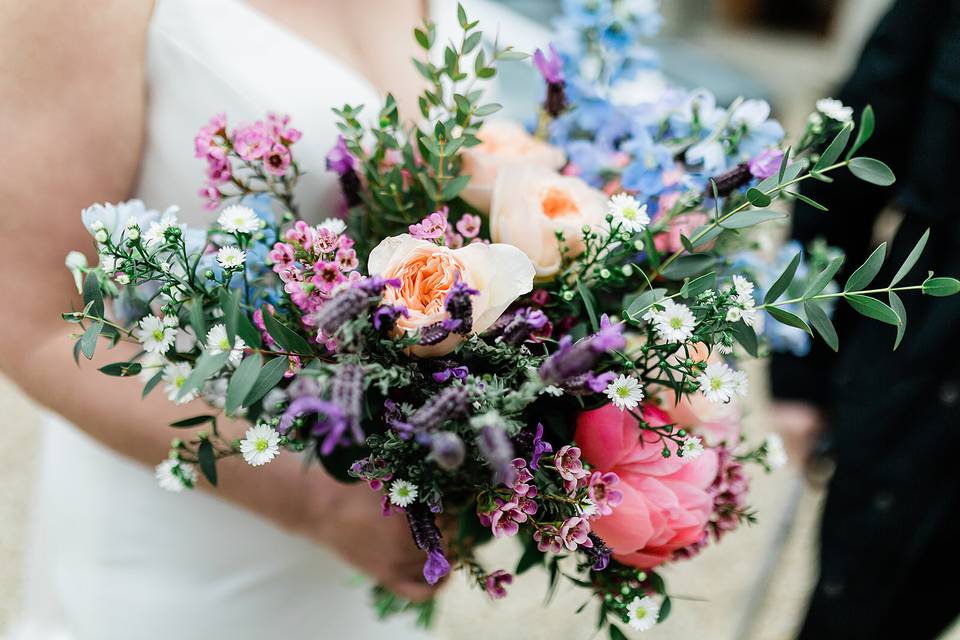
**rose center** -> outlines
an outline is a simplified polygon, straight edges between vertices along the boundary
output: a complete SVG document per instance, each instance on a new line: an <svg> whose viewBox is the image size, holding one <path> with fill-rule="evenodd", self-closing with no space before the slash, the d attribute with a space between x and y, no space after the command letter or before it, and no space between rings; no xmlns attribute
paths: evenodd
<svg viewBox="0 0 960 640"><path fill-rule="evenodd" d="M575 201L570 197L568 193L555 187L550 187L544 193L541 198L541 204L544 214L549 218L553 219L559 217L571 215L579 213L579 209Z"/></svg>

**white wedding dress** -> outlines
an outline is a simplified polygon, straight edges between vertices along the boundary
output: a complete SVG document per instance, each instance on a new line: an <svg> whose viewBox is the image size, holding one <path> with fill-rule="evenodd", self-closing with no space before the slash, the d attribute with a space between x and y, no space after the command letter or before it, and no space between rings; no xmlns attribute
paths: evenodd
<svg viewBox="0 0 960 640"><path fill-rule="evenodd" d="M26 560L22 613L11 631L11 640L193 640L300 639L401 640L429 637L404 616L382 624L375 619L368 602L369 582L322 547L286 533L258 517L202 492L166 493L157 486L152 470L117 455L57 416L49 416L34 500L34 514ZM324 156L337 138L331 107L365 103L373 114L380 100L373 86L343 64L241 0L157 0L148 33L146 57L149 92L147 137L136 196L155 209L178 203L183 220L205 227L214 215L203 211L197 191L203 179L203 161L193 158L193 136L212 114L226 112L231 125L255 121L270 111L290 114L304 136L294 150L307 173L297 189L304 216L312 220L334 214L339 192L335 176L325 171ZM464 3L491 36L503 25L510 42L525 48L544 44L544 29L487 1ZM457 30L453 1L441 0L432 6L442 35ZM538 92L537 83L520 81L511 96L528 111ZM506 101L494 88L490 98Z"/></svg>
<svg viewBox="0 0 960 640"><path fill-rule="evenodd" d="M35 518L26 565L24 611L11 637L21 640L62 640L243 639L391 638L401 640L424 637L408 619L390 621L389 628L375 620L367 599L369 583L325 549L290 535L259 518L202 492L171 494L159 489L151 470L113 453L59 418L50 417L37 488ZM213 215L203 211L197 191L203 180L203 162L193 159L193 136L211 115L225 111L232 125L263 118L267 111L288 112L304 135L294 151L308 172L297 193L307 219L334 214L338 189L335 176L324 169L324 156L337 138L331 109L347 102L375 108L379 98L372 86L341 63L239 0L157 0L150 26L146 53L149 88L148 134L136 196L155 209L179 203L183 220L205 227Z"/></svg>

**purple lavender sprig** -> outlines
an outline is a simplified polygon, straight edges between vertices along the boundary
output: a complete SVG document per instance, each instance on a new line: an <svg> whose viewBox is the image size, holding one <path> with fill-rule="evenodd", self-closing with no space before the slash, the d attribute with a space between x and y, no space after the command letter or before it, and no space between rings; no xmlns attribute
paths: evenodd
<svg viewBox="0 0 960 640"><path fill-rule="evenodd" d="M512 462L514 458L514 448L502 424L496 424L488 423L481 427L477 442L478 447L482 456L493 470L493 476L494 482L509 485L514 483L516 476L516 469Z"/></svg>
<svg viewBox="0 0 960 640"><path fill-rule="evenodd" d="M607 316L602 315L599 331L575 343L566 335L560 340L559 349L542 364L539 371L541 379L548 384L563 384L571 379L589 373L602 356L612 351L622 349L625 345L625 340L622 334L623 324L612 324Z"/></svg>
<svg viewBox="0 0 960 640"><path fill-rule="evenodd" d="M528 340L535 334L545 329L549 323L549 319L541 310L527 307L517 310L502 329L501 334L503 341L510 345L517 346Z"/></svg>
<svg viewBox="0 0 960 640"><path fill-rule="evenodd" d="M294 400L281 417L278 427L279 433L286 434L293 426L297 418L311 415L316 417L310 425L310 432L314 437L322 438L320 453L325 456L330 454L336 446L349 444L349 440L345 438L347 423L340 407L336 404L316 397L304 396Z"/></svg>
<svg viewBox="0 0 960 640"><path fill-rule="evenodd" d="M534 64L540 72L547 84L547 92L544 104L545 111L552 117L556 118L566 109L567 103L565 88L565 79L563 73L563 62L552 42L548 47L549 55L539 48L534 52Z"/></svg>
<svg viewBox="0 0 960 640"><path fill-rule="evenodd" d="M428 584L434 585L444 576L450 572L451 567L442 550L441 543L442 534L436 524L435 516L426 505L419 503L413 503L406 508L406 513L412 537L418 548L427 552L427 558L423 567L423 574Z"/></svg>
<svg viewBox="0 0 960 640"><path fill-rule="evenodd" d="M448 318L445 322L445 326L449 331L464 335L468 334L472 330L473 314L473 309L471 297L479 294L478 290L472 288L463 281L459 279L453 286L447 296L445 303Z"/></svg>
<svg viewBox="0 0 960 640"><path fill-rule="evenodd" d="M346 427L357 444L362 444L364 440L364 434L360 424L364 386L363 379L363 370L361 366L354 364L342 364L333 379L331 385L331 400L341 408Z"/></svg>
<svg viewBox="0 0 960 640"><path fill-rule="evenodd" d="M462 384L445 388L428 400L408 418L406 425L413 431L422 433L436 430L445 421L458 416L465 415L470 405L470 394L468 389Z"/></svg>

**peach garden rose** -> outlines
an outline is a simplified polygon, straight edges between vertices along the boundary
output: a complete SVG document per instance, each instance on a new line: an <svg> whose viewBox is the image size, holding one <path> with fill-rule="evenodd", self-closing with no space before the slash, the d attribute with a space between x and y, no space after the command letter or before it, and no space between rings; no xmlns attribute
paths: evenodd
<svg viewBox="0 0 960 640"><path fill-rule="evenodd" d="M384 239L371 253L368 262L369 274L400 280L400 288L387 287L384 296L384 304L402 304L408 309L408 317L400 317L397 322L398 329L413 332L446 319L445 301L455 283L460 280L478 292L472 299L473 315L472 332L479 333L491 326L515 299L532 290L534 269L529 259L517 248L503 244L472 243L456 250L404 234ZM463 338L460 334L452 334L439 344L428 346L418 345L411 348L412 354L424 357L443 355L452 351Z"/></svg>
<svg viewBox="0 0 960 640"><path fill-rule="evenodd" d="M498 175L504 167L521 166L535 166L557 171L566 163L563 151L532 136L520 125L512 121L501 120L486 122L477 134L482 144L464 149L461 153L462 160L461 175L469 175L471 179L461 195L464 200L481 211L488 212L491 205L491 195Z"/></svg>
<svg viewBox="0 0 960 640"><path fill-rule="evenodd" d="M556 231L563 231L568 256L574 257L584 252L583 226L599 227L606 217L607 196L578 178L560 175L542 167L524 166L501 172L494 188L490 217L491 236L495 242L502 242L518 247L529 257L535 268L538 279L557 274L561 266L561 246L556 237Z"/></svg>

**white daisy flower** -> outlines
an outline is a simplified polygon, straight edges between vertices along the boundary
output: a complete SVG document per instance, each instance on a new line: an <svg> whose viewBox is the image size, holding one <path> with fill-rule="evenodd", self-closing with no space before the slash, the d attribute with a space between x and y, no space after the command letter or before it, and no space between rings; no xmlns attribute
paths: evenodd
<svg viewBox="0 0 960 640"><path fill-rule="evenodd" d="M733 275L732 278L734 290L737 296L738 302L744 303L748 300L753 302L754 284L747 279L739 275Z"/></svg>
<svg viewBox="0 0 960 640"><path fill-rule="evenodd" d="M580 513L583 517L590 518L600 515L600 510L594 502L588 498L585 498L580 501L578 505Z"/></svg>
<svg viewBox="0 0 960 640"><path fill-rule="evenodd" d="M168 314L163 317L163 324L167 327L177 329L179 328L179 319L176 315L172 314Z"/></svg>
<svg viewBox="0 0 960 640"><path fill-rule="evenodd" d="M656 303L664 309L660 311L652 309L643 318L652 323L656 332L666 343L681 343L687 341L692 335L696 322L692 311L685 305L675 302L671 299L666 299Z"/></svg>
<svg viewBox="0 0 960 640"><path fill-rule="evenodd" d="M631 628L640 631L645 631L654 627L657 623L659 616L661 606L659 601L649 596L641 598L637 597L627 605L628 623Z"/></svg>
<svg viewBox="0 0 960 640"><path fill-rule="evenodd" d="M169 400L178 404L182 404L195 399L197 395L196 391L191 392L183 397L178 399L178 395L186 380L193 371L192 366L186 362L180 362L176 363L171 363L164 367L162 379L166 383L165 388Z"/></svg>
<svg viewBox="0 0 960 640"><path fill-rule="evenodd" d="M703 454L704 448L701 438L697 436L689 436L683 440L682 444L679 449L680 456L685 461L695 460Z"/></svg>
<svg viewBox="0 0 960 640"><path fill-rule="evenodd" d="M773 469L779 469L785 466L788 462L788 458L783 441L780 435L772 433L767 435L765 442L767 464Z"/></svg>
<svg viewBox="0 0 960 640"><path fill-rule="evenodd" d="M242 233L251 234L257 231L261 228L261 222L252 209L248 207L239 205L232 205L223 210L217 220L218 225L224 230L231 233Z"/></svg>
<svg viewBox="0 0 960 640"><path fill-rule="evenodd" d="M541 390L539 393L549 395L555 397L561 397L564 393L563 389L555 385L548 385Z"/></svg>
<svg viewBox="0 0 960 640"><path fill-rule="evenodd" d="M401 507L407 507L415 501L418 495L418 487L414 484L404 480L395 480L391 485L389 493L390 502L395 505Z"/></svg>
<svg viewBox="0 0 960 640"><path fill-rule="evenodd" d="M148 315L139 321L139 328L134 331L134 335L141 343L145 351L160 354L164 353L174 344L177 330L166 325L162 319L153 315Z"/></svg>
<svg viewBox="0 0 960 640"><path fill-rule="evenodd" d="M733 378L735 387L735 393L742 397L747 397L749 386L749 380L747 375L744 371L733 370Z"/></svg>
<svg viewBox="0 0 960 640"><path fill-rule="evenodd" d="M745 324L751 327L759 328L759 325L761 317L752 302L749 306L745 306L741 311L740 315Z"/></svg>
<svg viewBox="0 0 960 640"><path fill-rule="evenodd" d="M235 336L234 345L232 351L227 331L224 324L220 323L213 326L208 332L206 338L206 347L208 352L214 355L230 351L229 362L235 366L241 363L243 356L243 351L246 345L241 336Z"/></svg>
<svg viewBox="0 0 960 640"><path fill-rule="evenodd" d="M727 311L725 318L726 322L734 323L742 319L743 315L741 307L731 306Z"/></svg>
<svg viewBox="0 0 960 640"><path fill-rule="evenodd" d="M166 232L171 228L177 226L178 220L174 210L169 210L163 214L160 220L156 222L152 222L147 232L143 234L143 238L147 246L152 248L160 246L166 243Z"/></svg>
<svg viewBox="0 0 960 640"><path fill-rule="evenodd" d="M245 262L246 258L246 252L235 246L227 246L219 249L217 253L217 260L221 267L228 270L241 268Z"/></svg>
<svg viewBox="0 0 960 640"><path fill-rule="evenodd" d="M621 374L605 388L604 393L618 409L622 411L626 409L635 409L644 397L643 389L641 383L634 377Z"/></svg>
<svg viewBox="0 0 960 640"><path fill-rule="evenodd" d="M145 384L159 371L163 369L168 362L164 356L158 353L146 352L138 361L141 365L141 370L137 377Z"/></svg>
<svg viewBox="0 0 960 640"><path fill-rule="evenodd" d="M727 403L736 395L746 395L746 376L740 372L735 371L723 362L709 364L704 371L697 379L702 393L709 401L717 403Z"/></svg>
<svg viewBox="0 0 960 640"><path fill-rule="evenodd" d="M318 225L319 228L325 228L337 235L343 233L346 229L346 224L342 219L336 218L327 218Z"/></svg>
<svg viewBox="0 0 960 640"><path fill-rule="evenodd" d="M650 223L646 204L641 204L633 197L624 193L613 195L608 204L608 212L614 217L614 221L620 223L623 230L632 233L639 233Z"/></svg>
<svg viewBox="0 0 960 640"><path fill-rule="evenodd" d="M86 256L82 253L78 251L70 251L65 258L65 265L72 274L79 294L83 292L83 279L84 277L83 270L88 267Z"/></svg>
<svg viewBox="0 0 960 640"><path fill-rule="evenodd" d="M280 434L268 424L261 423L246 430L244 439L240 441L240 450L245 461L252 466L261 466L273 460L279 452Z"/></svg>
<svg viewBox="0 0 960 640"><path fill-rule="evenodd" d="M191 489L196 485L197 479L197 473L195 465L185 462L170 458L155 466L155 477L162 489L173 492L182 492L184 488Z"/></svg>
<svg viewBox="0 0 960 640"><path fill-rule="evenodd" d="M830 98L821 99L816 102L816 110L829 118L841 123L846 123L851 121L853 117L853 108L844 105L840 100Z"/></svg>

